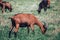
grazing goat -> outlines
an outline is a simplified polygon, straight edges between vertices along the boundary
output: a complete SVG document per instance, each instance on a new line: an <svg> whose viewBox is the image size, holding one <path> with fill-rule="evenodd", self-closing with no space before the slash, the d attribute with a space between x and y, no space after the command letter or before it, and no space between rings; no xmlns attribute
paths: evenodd
<svg viewBox="0 0 60 40"><path fill-rule="evenodd" d="M38 21L38 20L34 15L30 14L26 14L22 13L23 14L19 13L21 14L17 14L12 17L9 17L10 20L11 18L12 25L11 30L9 32L9 37L11 37L11 32L15 26L14 32L15 38L17 34L16 34L18 31L19 27L27 27L28 31L29 34L29 28L30 26L32 30L34 33L34 25L38 25L39 27L39 29L40 27L43 34L45 33L47 29L46 24L44 25L43 26L42 22Z"/></svg>
<svg viewBox="0 0 60 40"><path fill-rule="evenodd" d="M7 10L4 9L8 9L11 13L12 11L12 7L10 3L5 1L1 1L3 2L0 2L0 6L2 10L2 14L3 13Z"/></svg>
<svg viewBox="0 0 60 40"><path fill-rule="evenodd" d="M39 2L39 7L37 11L38 11L38 15L40 13L42 8L44 8L44 11L48 10L46 9L50 7L50 1L48 0L42 0L40 4Z"/></svg>

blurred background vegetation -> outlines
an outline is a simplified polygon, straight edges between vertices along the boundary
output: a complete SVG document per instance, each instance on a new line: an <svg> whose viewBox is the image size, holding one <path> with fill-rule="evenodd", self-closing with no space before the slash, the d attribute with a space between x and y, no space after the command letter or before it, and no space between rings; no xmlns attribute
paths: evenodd
<svg viewBox="0 0 60 40"><path fill-rule="evenodd" d="M40 14L38 14L36 10L38 9L38 6L41 1L42 0L2 0L5 1L10 2L12 6L13 10L14 11L10 12L7 10L7 13L6 11L3 15L0 9L0 40L60 40L60 0L50 0L51 2L50 6L51 4L51 8L49 9L45 12L44 12L43 8ZM30 28L30 32L28 35L27 30L27 28L19 28L18 34L17 38L14 38L14 36L12 32L12 37L10 38L8 38L8 34L10 26L11 26L11 22L10 19L7 18L10 17L14 15L14 14L18 14L16 13L27 13L35 15L40 21L46 21L44 22L48 23L48 28L46 33L44 34L42 34L38 26L35 25L34 28L35 33L34 35L32 31Z"/></svg>

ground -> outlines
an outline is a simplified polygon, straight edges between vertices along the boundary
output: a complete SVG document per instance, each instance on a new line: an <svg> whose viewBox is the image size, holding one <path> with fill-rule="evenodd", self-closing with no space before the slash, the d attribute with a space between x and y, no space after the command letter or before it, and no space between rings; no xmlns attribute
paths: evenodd
<svg viewBox="0 0 60 40"><path fill-rule="evenodd" d="M60 40L60 30L59 32L60 28L60 0L50 0L51 2L50 7L51 5L50 9L48 9L45 13L43 9L42 10L40 14L39 15L37 11L38 7L38 6L41 1L42 0L3 0L9 2L10 2L12 6L13 10L14 11L10 12L7 10L7 13L6 11L3 15L0 9L0 40ZM15 14L19 13L27 13L35 15L40 21L46 21L44 22L48 23L48 28L46 33L44 34L41 33L41 31L38 26L35 25L34 28L35 33L34 34L31 29L30 27L30 32L28 35L27 31L27 28L19 28L18 33L17 39L16 37L15 39L13 34L12 32L12 37L10 38L8 38L8 34L11 24L11 20L9 19L7 19Z"/></svg>

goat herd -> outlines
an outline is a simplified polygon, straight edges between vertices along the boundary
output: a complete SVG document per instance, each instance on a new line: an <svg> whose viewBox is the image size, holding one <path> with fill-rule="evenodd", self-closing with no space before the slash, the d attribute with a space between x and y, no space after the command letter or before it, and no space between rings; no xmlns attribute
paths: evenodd
<svg viewBox="0 0 60 40"><path fill-rule="evenodd" d="M30 14L20 13L21 14L16 14L12 17L9 17L10 20L11 18L12 27L11 25L11 30L9 32L9 39L11 37L11 33L14 28L14 35L16 38L19 27L27 27L28 31L29 34L29 28L31 28L34 33L34 25L38 25L42 32L44 34L46 31L47 29L45 21L43 25L42 22L39 21L34 15ZM5 1L0 0L0 6L2 10L2 14L3 13L7 10L4 9L8 9L11 13L12 11L12 7L10 3ZM39 7L37 11L39 12L37 13L40 13L42 8L44 8L44 11L48 10L46 9L50 7L50 0L42 0L40 4L39 2Z"/></svg>

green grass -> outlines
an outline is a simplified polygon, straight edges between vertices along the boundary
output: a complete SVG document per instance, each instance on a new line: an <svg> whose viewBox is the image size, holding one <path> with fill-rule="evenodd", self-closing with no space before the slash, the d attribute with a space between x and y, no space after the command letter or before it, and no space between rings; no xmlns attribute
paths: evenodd
<svg viewBox="0 0 60 40"><path fill-rule="evenodd" d="M0 40L60 40L60 30L59 32L60 28L60 0L51 0L51 5L50 3L51 6L52 7L45 12L44 12L43 8L40 14L38 14L36 10L38 9L38 6L41 1L42 0L3 0L9 2L10 2L12 6L13 10L14 11L10 12L7 10L8 11L3 14L2 14L0 9ZM10 29L11 23L10 19L7 19L12 16L14 16L12 15L19 13L23 13L21 12L26 13L33 14L34 15L41 21L46 21L48 24L48 28L46 33L44 34L41 33L41 31L38 26L35 25L34 27L35 35L32 31L30 27L30 31L29 35L27 32L27 28L19 28L18 33L17 39L16 37L15 39L13 34L12 32L12 37L10 38L8 38L8 33Z"/></svg>

